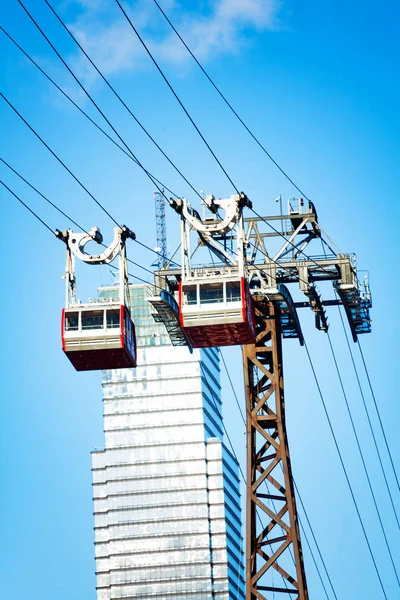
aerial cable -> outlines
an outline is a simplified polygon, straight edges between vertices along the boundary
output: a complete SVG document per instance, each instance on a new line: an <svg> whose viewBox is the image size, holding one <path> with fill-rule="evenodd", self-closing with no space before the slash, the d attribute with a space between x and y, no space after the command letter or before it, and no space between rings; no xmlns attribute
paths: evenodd
<svg viewBox="0 0 400 600"><path fill-rule="evenodd" d="M32 189L39 195L55 209L78 228L86 233L88 233L83 227L63 211L43 194L34 186L28 181L17 171L8 163L4 159L0 157L0 161L6 166Z"/></svg>
<svg viewBox="0 0 400 600"><path fill-rule="evenodd" d="M338 309L340 317L347 344L358 385L363 403L372 436L379 461L386 486L397 524L400 530L400 524L387 477L386 474L379 448L374 431L369 412L366 402L364 393L361 384L358 372L356 366L352 350L349 341L342 314L339 306Z"/></svg>
<svg viewBox="0 0 400 600"><path fill-rule="evenodd" d="M25 202L23 202L21 198L15 193L1 180L0 179L0 183L18 200L38 221L40 221L54 236L55 234L54 230L33 211Z"/></svg>
<svg viewBox="0 0 400 600"><path fill-rule="evenodd" d="M63 94L66 99L67 99L104 135L132 161L138 164L137 159L129 153L117 142L99 125L54 81L16 41L0 24L0 29L10 40L39 71ZM178 196L174 192L167 187L164 183L157 179L154 175L147 171L147 174L174 196Z"/></svg>
<svg viewBox="0 0 400 600"><path fill-rule="evenodd" d="M39 221L54 235L56 235L54 230L42 219L15 193L0 179L0 182L21 204ZM147 285L157 288L158 286L128 272L129 276ZM75 222L62 211L52 203L39 192L36 192L39 194L46 200L51 204L62 214L72 222L76 224ZM118 270L118 267L110 263L108 267ZM132 261L128 261L141 268L147 269ZM83 228L78 225L77 226L85 232ZM104 247L106 245L100 244ZM6 164L2 159L0 159ZM31 186L34 190L33 186Z"/></svg>
<svg viewBox="0 0 400 600"><path fill-rule="evenodd" d="M114 94L142 130L162 154L176 171L190 187L198 197L202 199L201 195L198 191L183 174L175 164L163 150L135 115L108 80L96 65L79 42L71 32L51 4L46 0L45 1L46 3L55 16L66 31L88 60L93 67L109 88Z"/></svg>
<svg viewBox="0 0 400 600"><path fill-rule="evenodd" d="M220 350L221 357L231 388L242 419L243 422L246 426L245 418L236 393L232 380L225 361L224 357L222 353L222 350Z"/></svg>
<svg viewBox="0 0 400 600"><path fill-rule="evenodd" d="M172 260L177 253L181 247L182 244L180 242L179 244L175 251L172 253L170 258L168 258L168 262L170 265L172 261L173 263L173 260Z"/></svg>
<svg viewBox="0 0 400 600"><path fill-rule="evenodd" d="M329 598L326 587L324 582L320 571L314 555L309 541L303 524L300 518L299 519L299 523L308 547L309 551L311 555L316 569L327 600L329 600Z"/></svg>
<svg viewBox="0 0 400 600"><path fill-rule="evenodd" d="M75 180L86 192L114 223L117 227L121 227L115 219L90 192L80 181L66 165L40 136L26 120L11 103L4 95L1 91L0 95L10 107L19 117L31 131L42 143L56 159L68 172Z"/></svg>
<svg viewBox="0 0 400 600"><path fill-rule="evenodd" d="M157 1L158 0L153 0L156 5L180 40L194 60L209 81L225 103L243 126L253 139L268 157L284 176L299 192L305 199L310 200L307 196L295 183L265 148L264 146L246 124L233 107L209 75L186 43L170 20Z"/></svg>
<svg viewBox="0 0 400 600"><path fill-rule="evenodd" d="M32 184L26 179L15 169L8 163L4 159L0 157L0 161L5 165L32 189L48 203L56 210L71 222L75 225L82 231L90 235L88 231L84 227L78 223L71 217L61 209L41 192ZM154 276L154 272L147 268L132 260L127 257L127 262L128 262ZM152 251L157 252L155 251L138 241L139 244ZM103 242L102 245L103 247L107 247ZM150 284L157 288L156 284ZM158 288L161 290L162 288Z"/></svg>
<svg viewBox="0 0 400 600"><path fill-rule="evenodd" d="M153 184L166 199L168 201L163 191L162 190L137 158L133 152L120 135L100 108L86 89L67 64L46 35L24 5L21 0L17 0L36 27L65 66L82 90L92 103L110 127L130 153L135 158L138 165L148 177L149 177Z"/></svg>
<svg viewBox="0 0 400 600"><path fill-rule="evenodd" d="M1 91L0 95L13 110L34 134L43 144L57 160L67 171L82 188L109 217L114 223L117 227L121 227L116 220L112 216L87 188L84 185L50 147L40 136L11 103L7 99ZM159 253L143 243L136 239L135 242L141 245L152 252L158 255ZM181 266L174 261L174 265L175 264L179 267Z"/></svg>
<svg viewBox="0 0 400 600"><path fill-rule="evenodd" d="M316 538L312 527L306 510L296 483L295 479L293 477L293 483L303 511L305 516L310 530L322 564L334 596L336 600L338 600L337 596L330 577L318 543ZM303 529L303 533L305 531L300 519L299 519ZM325 585L324 588L325 590Z"/></svg>
<svg viewBox="0 0 400 600"><path fill-rule="evenodd" d="M400 588L400 581L389 544L384 526L382 520L380 512L372 485L361 447L351 411L341 375L334 350L329 332L327 332L327 336L339 381L349 417L354 435L369 487L373 501L378 517L380 525L395 574L399 586Z"/></svg>
<svg viewBox="0 0 400 600"><path fill-rule="evenodd" d="M340 307L338 305L338 310L347 345L361 396L364 408L373 440L384 479L397 524L400 530L400 524L390 488L376 438L368 409L358 373L345 325ZM381 426L383 435L385 440L390 459L393 469L397 484L399 483L398 481L391 454L380 417L379 411L375 402L375 407L377 411ZM325 248L322 243L322 242L326 243L325 240L321 240L321 244L326 258ZM337 296L336 291L335 292L335 296ZM367 372L367 377L369 378ZM400 491L399 484L398 487Z"/></svg>
<svg viewBox="0 0 400 600"><path fill-rule="evenodd" d="M385 442L385 443L390 460L393 471L399 490L400 490L400 486L399 481L389 446L383 424L380 414L375 395L373 389L368 370L359 340L357 340L360 354L362 359L363 364L367 378L370 390L374 403L375 408L377 413L381 429Z"/></svg>
<svg viewBox="0 0 400 600"><path fill-rule="evenodd" d="M152 252L158 256L167 260L168 260L170 264L171 262L181 268L181 265L163 254L162 253L155 250L143 243L136 239L135 242Z"/></svg>
<svg viewBox="0 0 400 600"><path fill-rule="evenodd" d="M386 600L388 599L372 549L358 505L350 481L343 459L339 446L327 408L311 357L306 342L304 344L307 354L310 366L315 380L318 391L328 423L334 442L346 480L352 499L363 533L374 567L376 573L379 581L382 592Z"/></svg>
<svg viewBox="0 0 400 600"><path fill-rule="evenodd" d="M232 180L220 161L214 152L204 136L175 91L171 84L160 67L147 46L119 1L120 0L115 0L117 4L139 40L169 88L185 113L201 138L225 175L237 193L240 194L239 190Z"/></svg>

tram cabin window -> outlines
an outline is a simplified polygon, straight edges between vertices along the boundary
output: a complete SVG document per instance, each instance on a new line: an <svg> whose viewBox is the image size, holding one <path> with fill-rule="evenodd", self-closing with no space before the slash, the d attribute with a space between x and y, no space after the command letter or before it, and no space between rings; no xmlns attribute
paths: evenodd
<svg viewBox="0 0 400 600"><path fill-rule="evenodd" d="M97 329L102 329L104 325L104 311L90 311L82 313L82 330Z"/></svg>
<svg viewBox="0 0 400 600"><path fill-rule="evenodd" d="M223 285L220 281L220 283L200 284L200 303L202 304L223 303Z"/></svg>
<svg viewBox="0 0 400 600"><path fill-rule="evenodd" d="M239 280L234 282L226 282L226 301L229 302L233 302L240 301L241 299L241 291L240 284Z"/></svg>
<svg viewBox="0 0 400 600"><path fill-rule="evenodd" d="M65 330L68 331L77 331L79 328L79 317L78 312L73 312L75 313L67 313L65 316Z"/></svg>
<svg viewBox="0 0 400 600"><path fill-rule="evenodd" d="M106 319L107 329L118 328L119 328L120 322L120 318L119 311L117 310L107 310L106 313Z"/></svg>
<svg viewBox="0 0 400 600"><path fill-rule="evenodd" d="M195 285L191 285L184 288L185 303L189 305L193 305L197 304L197 286Z"/></svg>

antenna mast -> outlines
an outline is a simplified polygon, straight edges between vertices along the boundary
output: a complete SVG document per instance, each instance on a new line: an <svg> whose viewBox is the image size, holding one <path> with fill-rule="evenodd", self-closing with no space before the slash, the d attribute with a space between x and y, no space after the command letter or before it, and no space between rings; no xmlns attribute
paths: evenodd
<svg viewBox="0 0 400 600"><path fill-rule="evenodd" d="M155 190L154 195L155 204L156 222L157 246L157 252L159 252L157 265L160 270L168 265L167 252L166 222L164 188L162 192Z"/></svg>

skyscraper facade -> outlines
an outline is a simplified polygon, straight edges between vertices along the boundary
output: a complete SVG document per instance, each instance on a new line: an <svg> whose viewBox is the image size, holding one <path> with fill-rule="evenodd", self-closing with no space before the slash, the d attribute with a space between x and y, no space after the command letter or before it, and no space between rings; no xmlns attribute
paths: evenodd
<svg viewBox="0 0 400 600"><path fill-rule="evenodd" d="M153 288L149 285L131 286L131 309L136 328L138 347L137 369L103 371L105 449L92 452L95 532L97 600L111 600L122 598L189 600L238 600L245 597L238 467L237 461L224 444L221 411L219 349L196 350L191 354L186 347L172 347L163 325L155 322L152 315L153 310L147 299ZM114 287L100 289L100 298L104 301L118 293Z"/></svg>

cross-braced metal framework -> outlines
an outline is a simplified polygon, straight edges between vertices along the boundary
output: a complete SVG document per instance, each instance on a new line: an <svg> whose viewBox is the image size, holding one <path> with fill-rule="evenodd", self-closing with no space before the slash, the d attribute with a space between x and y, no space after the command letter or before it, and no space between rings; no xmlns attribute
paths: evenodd
<svg viewBox="0 0 400 600"><path fill-rule="evenodd" d="M154 193L155 204L156 220L157 246L157 251L159 252L157 265L160 270L168 264L167 251L166 217L165 210L164 188L162 192L156 191Z"/></svg>
<svg viewBox="0 0 400 600"><path fill-rule="evenodd" d="M247 464L247 517L246 540L246 600L268 600L272 598L291 598L295 600L308 600L308 595L299 530L289 450L286 435L281 333L280 326L279 308L261 296L254 296L257 325L257 335L255 344L243 346L246 406Z"/></svg>

